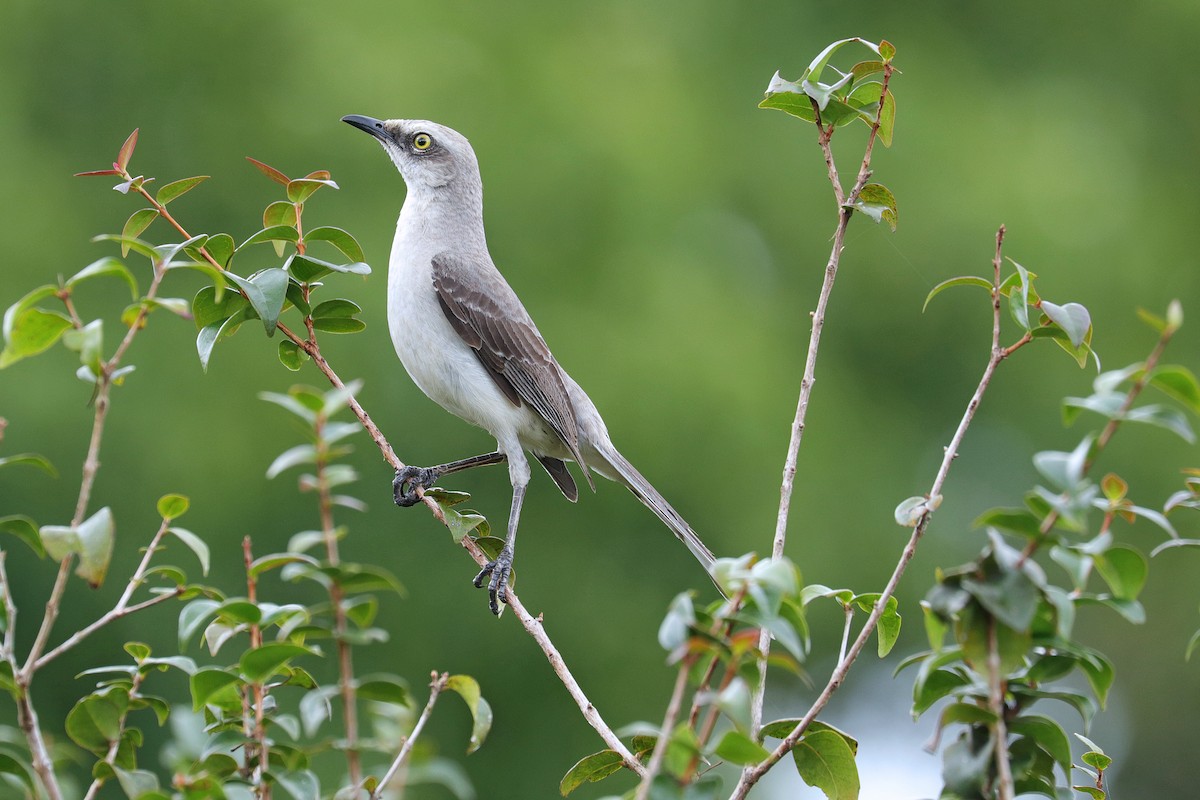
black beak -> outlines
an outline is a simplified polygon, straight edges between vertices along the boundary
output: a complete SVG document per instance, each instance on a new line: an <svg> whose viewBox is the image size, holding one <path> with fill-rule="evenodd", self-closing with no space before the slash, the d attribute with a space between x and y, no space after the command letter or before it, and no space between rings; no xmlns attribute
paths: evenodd
<svg viewBox="0 0 1200 800"><path fill-rule="evenodd" d="M390 140L390 136L384 125L383 121L371 117L359 115L348 115L342 117L342 121L370 134L375 137L382 140Z"/></svg>

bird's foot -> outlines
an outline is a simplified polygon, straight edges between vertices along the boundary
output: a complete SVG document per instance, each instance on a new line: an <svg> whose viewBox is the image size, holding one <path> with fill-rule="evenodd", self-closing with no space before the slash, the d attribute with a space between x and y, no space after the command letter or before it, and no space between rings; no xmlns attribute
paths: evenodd
<svg viewBox="0 0 1200 800"><path fill-rule="evenodd" d="M473 580L473 585L477 588L482 588L484 579L490 576L488 583L489 603L492 613L498 616L500 612L500 605L508 603L507 592L508 584L513 562L513 552L507 545L500 552L495 559L486 564Z"/></svg>
<svg viewBox="0 0 1200 800"><path fill-rule="evenodd" d="M410 507L420 502L421 498L418 488L422 492L435 484L441 474L434 468L406 466L397 471L393 483L393 494L395 504L402 507Z"/></svg>

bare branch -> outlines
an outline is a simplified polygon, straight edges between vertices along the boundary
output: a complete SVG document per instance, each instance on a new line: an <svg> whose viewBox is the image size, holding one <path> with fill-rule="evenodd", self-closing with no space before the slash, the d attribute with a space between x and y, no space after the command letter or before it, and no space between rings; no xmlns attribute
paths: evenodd
<svg viewBox="0 0 1200 800"><path fill-rule="evenodd" d="M637 790L634 800L644 800L648 797L651 783L661 768L677 718L681 709L683 695L686 688L688 675L693 659L686 656L679 666L677 677L668 705L658 739Z"/></svg>
<svg viewBox="0 0 1200 800"><path fill-rule="evenodd" d="M1008 735L1005 718L1004 689L1001 672L1001 664L997 634L997 621L991 617L988 628L988 652L987 661L988 671L989 707L995 716L995 720L992 725L994 740L994 755L998 779L998 800L1013 800L1015 792L1007 744Z"/></svg>
<svg viewBox="0 0 1200 800"><path fill-rule="evenodd" d="M425 725L441 692L445 688L448 678L448 673L437 674L433 672L433 680L430 685L430 696L412 731L405 739L399 752L387 771L379 782L371 796L371 800L375 800L380 797L384 789L407 759L417 738Z"/></svg>

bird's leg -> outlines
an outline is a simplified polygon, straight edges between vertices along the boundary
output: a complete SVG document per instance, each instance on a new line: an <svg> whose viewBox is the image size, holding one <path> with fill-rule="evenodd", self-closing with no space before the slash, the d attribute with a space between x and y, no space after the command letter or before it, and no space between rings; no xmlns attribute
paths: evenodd
<svg viewBox="0 0 1200 800"><path fill-rule="evenodd" d="M506 541L496 558L485 565L472 582L477 589L482 587L484 579L490 576L488 583L489 603L492 613L498 616L500 612L500 604L507 604L507 588L513 562L515 547L515 540L520 512L526 487L525 483L516 483L514 487L513 498Z"/></svg>
<svg viewBox="0 0 1200 800"><path fill-rule="evenodd" d="M506 460L506 455L497 451L432 467L407 466L397 471L393 483L394 502L400 507L410 507L421 501L418 489L422 492L435 484L438 479L444 475L451 474L475 467L500 463Z"/></svg>

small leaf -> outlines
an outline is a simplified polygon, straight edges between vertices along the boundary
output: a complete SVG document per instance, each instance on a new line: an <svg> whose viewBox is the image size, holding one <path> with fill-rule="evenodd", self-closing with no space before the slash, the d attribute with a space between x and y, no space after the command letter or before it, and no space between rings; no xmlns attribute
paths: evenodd
<svg viewBox="0 0 1200 800"><path fill-rule="evenodd" d="M43 352L55 344L58 340L72 325L71 320L62 314L45 311L32 306L15 315L11 320L6 313L4 330L6 342L3 351L0 351L0 370L24 358Z"/></svg>
<svg viewBox="0 0 1200 800"><path fill-rule="evenodd" d="M862 211L876 222L887 221L892 231L896 230L898 218L898 212L895 198L891 191L881 184L869 183L862 188L852 207Z"/></svg>
<svg viewBox="0 0 1200 800"><path fill-rule="evenodd" d="M932 498L921 496L913 496L901 502L894 510L894 517L897 524L906 527L916 527L924 517L936 510L941 504L942 499L940 495Z"/></svg>
<svg viewBox="0 0 1200 800"><path fill-rule="evenodd" d="M798 772L806 784L820 789L829 800L857 800L860 789L860 782L854 753L843 736L831 730L810 731L799 742L793 752L794 761Z"/></svg>
<svg viewBox="0 0 1200 800"><path fill-rule="evenodd" d="M211 176L195 176L178 180L167 184L161 187L158 191L155 198L158 203L164 206L194 188Z"/></svg>
<svg viewBox="0 0 1200 800"><path fill-rule="evenodd" d="M249 161L265 175L272 180L284 186L289 183L289 178L278 170L262 162L247 156L247 160Z"/></svg>
<svg viewBox="0 0 1200 800"><path fill-rule="evenodd" d="M473 721L473 728L467 751L469 755L481 746L491 728L492 722L492 712L488 703L481 695L478 683L471 676L460 674L451 676L446 681L445 688L459 694L467 705L472 715Z"/></svg>
<svg viewBox="0 0 1200 800"><path fill-rule="evenodd" d="M187 497L179 494L168 494L163 496L158 500L157 507L158 514L165 519L172 520L181 516L188 511L190 502Z"/></svg>
<svg viewBox="0 0 1200 800"><path fill-rule="evenodd" d="M249 577L257 577L270 570L279 568L287 564L302 562L315 567L319 566L319 562L311 556L299 553L278 553L263 556L256 559L251 563L247 571Z"/></svg>
<svg viewBox="0 0 1200 800"><path fill-rule="evenodd" d="M286 339L282 339L279 344L278 351L278 356L281 363L287 368L292 371L297 371L301 369L305 362L309 360L308 354L293 341Z"/></svg>
<svg viewBox="0 0 1200 800"><path fill-rule="evenodd" d="M166 530L186 545L196 556L201 566L203 575L208 576L210 564L210 555L208 545L198 536L190 531L177 527L170 527Z"/></svg>
<svg viewBox="0 0 1200 800"><path fill-rule="evenodd" d="M285 263L283 268L288 270L300 283L310 283L319 280L333 272L362 275L368 275L371 271L369 265L361 262L340 265L314 258L308 255L293 254Z"/></svg>
<svg viewBox="0 0 1200 800"><path fill-rule="evenodd" d="M878 46L880 56L885 62L893 59L896 53L896 50L893 44L886 40L881 40Z"/></svg>
<svg viewBox="0 0 1200 800"><path fill-rule="evenodd" d="M321 303L313 307L311 315L314 320L325 318L350 318L362 312L361 307L352 301L344 299L333 299Z"/></svg>
<svg viewBox="0 0 1200 800"><path fill-rule="evenodd" d="M743 766L760 763L769 757L769 752L762 746L738 730L728 730L715 748L714 753L725 761Z"/></svg>
<svg viewBox="0 0 1200 800"><path fill-rule="evenodd" d="M46 555L36 524L31 518L19 515L0 517L0 533L9 533L20 539L41 558Z"/></svg>
<svg viewBox="0 0 1200 800"><path fill-rule="evenodd" d="M353 262L366 262L365 253L355 238L343 229L329 226L321 226L305 232L305 241L310 243L314 241L327 241Z"/></svg>
<svg viewBox="0 0 1200 800"><path fill-rule="evenodd" d="M1140 551L1124 545L1118 545L1109 548L1094 560L1096 569L1111 589L1115 597L1120 600L1135 600L1146 582L1148 571L1148 563Z"/></svg>
<svg viewBox="0 0 1200 800"><path fill-rule="evenodd" d="M277 325L279 315L283 308L289 279L287 271L279 267L259 271L247 279L227 272L227 278L236 284L244 291L247 298L263 323L268 336L273 335Z"/></svg>
<svg viewBox="0 0 1200 800"><path fill-rule="evenodd" d="M584 783L599 781L620 770L623 765L623 760L620 754L613 750L607 749L584 757L569 769L560 782L560 793L564 798Z"/></svg>
<svg viewBox="0 0 1200 800"><path fill-rule="evenodd" d="M79 271L65 282L65 287L71 289L81 282L95 277L110 276L120 277L129 285L132 298L136 300L139 295L137 282L130 270L117 258L109 256L93 262Z"/></svg>
<svg viewBox="0 0 1200 800"><path fill-rule="evenodd" d="M298 227L299 219L297 215L296 207L293 203L281 200L270 203L263 212L263 222L264 228L272 228L278 226Z"/></svg>
<svg viewBox="0 0 1200 800"><path fill-rule="evenodd" d="M123 143L119 151L114 167L118 170L124 171L126 168L137 144L139 129L135 128Z"/></svg>
<svg viewBox="0 0 1200 800"><path fill-rule="evenodd" d="M325 185L335 189L340 188L334 181L327 179L300 178L287 182L287 197L292 203L302 204L316 191Z"/></svg>
<svg viewBox="0 0 1200 800"><path fill-rule="evenodd" d="M669 652L673 652L679 648L686 642L689 635L691 626L696 623L695 611L690 592L681 592L672 601L658 631L658 640L663 649Z"/></svg>
<svg viewBox="0 0 1200 800"><path fill-rule="evenodd" d="M1150 376L1150 384L1169 395L1195 413L1200 413L1200 384L1194 374L1185 367L1176 365L1163 365L1154 369Z"/></svg>
<svg viewBox="0 0 1200 800"><path fill-rule="evenodd" d="M219 601L208 598L200 598L187 603L180 612L178 623L179 650L184 650L192 635L201 628L210 617L214 615L221 605Z"/></svg>
<svg viewBox="0 0 1200 800"><path fill-rule="evenodd" d="M244 241L237 247L238 251L250 245L266 242L287 242L294 243L299 240L299 232L294 226L284 225L266 227Z"/></svg>
<svg viewBox="0 0 1200 800"><path fill-rule="evenodd" d="M1070 303L1060 306L1043 300L1040 305L1040 309L1050 320L1067 334L1072 345L1077 348L1083 344L1091 326L1090 315L1085 307L1077 303Z"/></svg>
<svg viewBox="0 0 1200 800"><path fill-rule="evenodd" d="M312 652L309 648L299 645L283 642L267 643L258 648L246 651L239 660L239 670L242 677L249 683L262 683L270 678L291 659Z"/></svg>
<svg viewBox="0 0 1200 800"><path fill-rule="evenodd" d="M94 753L100 754L107 750L111 742L116 741L121 734L121 721L128 707L128 695L122 691L114 690L101 693L96 693L86 696L76 703L67 716L65 726L68 736L81 747Z"/></svg>
<svg viewBox="0 0 1200 800"><path fill-rule="evenodd" d="M134 212L127 220L123 227L121 235L122 239L122 256L127 256L130 249L130 241L137 239L159 215L158 209L146 208Z"/></svg>
<svg viewBox="0 0 1200 800"><path fill-rule="evenodd" d="M189 686L193 702L193 711L201 711L206 705L215 700L223 693L227 696L238 697L233 687L240 682L239 676L218 668L202 668L191 675L189 679Z"/></svg>
<svg viewBox="0 0 1200 800"><path fill-rule="evenodd" d="M73 554L80 557L75 573L95 588L102 584L112 555L114 540L114 526L110 508L104 507L76 527L42 526L41 538L47 554L58 562Z"/></svg>
<svg viewBox="0 0 1200 800"><path fill-rule="evenodd" d="M38 468L52 477L58 477L58 473L49 460L39 454L33 453L23 453L5 457L0 457L0 467L20 465L30 466Z"/></svg>
<svg viewBox="0 0 1200 800"><path fill-rule="evenodd" d="M362 320L351 318L327 317L313 320L314 329L333 334L350 334L359 332L365 329L366 325Z"/></svg>

